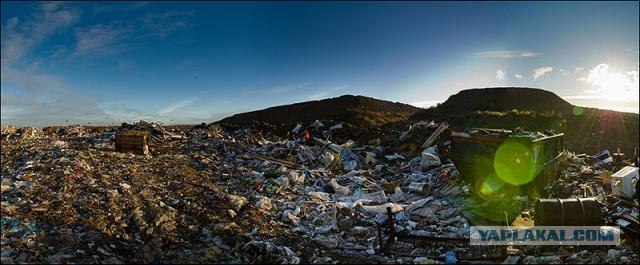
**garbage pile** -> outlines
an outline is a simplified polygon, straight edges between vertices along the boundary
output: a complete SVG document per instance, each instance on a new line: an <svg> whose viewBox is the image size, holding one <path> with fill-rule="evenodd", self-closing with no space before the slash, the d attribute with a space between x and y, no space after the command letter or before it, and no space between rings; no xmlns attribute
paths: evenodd
<svg viewBox="0 0 640 265"><path fill-rule="evenodd" d="M465 199L471 192L453 162L441 154L442 144L432 136L443 124L421 123L406 131L398 131L372 142L358 143L335 137L342 128L336 123L302 125L286 139L266 139L260 132L250 128L229 128L203 124L184 131L171 131L158 124L141 121L132 125L128 124L106 131L63 128L66 133L44 134L34 128L2 131L2 200L1 239L2 263L288 263L450 263L463 262L490 263L501 262L507 257L503 249L493 256L468 246L469 227L474 222L464 217ZM150 132L157 143L170 144L168 149L143 155L115 151L114 140L117 131L142 130ZM637 250L624 249L612 254L621 262L623 257L632 262L638 262ZM399 152L398 141L417 140L416 151ZM525 262L551 262L534 255ZM433 143L423 148L427 138L434 138ZM418 136L419 129L429 133Z"/></svg>
<svg viewBox="0 0 640 265"><path fill-rule="evenodd" d="M594 198L605 205L603 211L608 224L621 226L631 236L637 239L639 229L638 220L639 216L638 205L638 166L631 166L631 161L621 161L616 163L608 150L604 150L596 155L576 154L568 153L565 160L566 165L556 182L546 188L551 198Z"/></svg>
<svg viewBox="0 0 640 265"><path fill-rule="evenodd" d="M556 253L548 253L542 256L527 255L521 262L525 264L558 263L585 264L611 263L620 264L636 264L638 260L638 245L640 226L638 222L639 217L638 190L638 167L629 160L621 161L615 161L607 149L594 155L577 154L568 151L562 161L563 166L557 180L546 187L547 197L557 201L556 199L579 198L587 202L594 202L596 209L591 206L584 210L584 217L576 216L571 221L597 222L588 225L600 225L619 226L622 232L621 237L623 244L618 246L593 248L583 247L563 247ZM535 212L535 220L551 219L560 220L559 216L566 213L551 213ZM552 225L575 225L559 221ZM554 216L544 216L544 214L551 214ZM587 204L581 204L583 209Z"/></svg>
<svg viewBox="0 0 640 265"><path fill-rule="evenodd" d="M140 131L145 131L150 132L152 136L151 140L155 143L162 143L168 140L175 139L181 139L184 137L178 133L172 132L167 130L160 124L156 123L152 123L142 120L137 123L132 124L122 123L120 127L116 130L121 131L133 130Z"/></svg>

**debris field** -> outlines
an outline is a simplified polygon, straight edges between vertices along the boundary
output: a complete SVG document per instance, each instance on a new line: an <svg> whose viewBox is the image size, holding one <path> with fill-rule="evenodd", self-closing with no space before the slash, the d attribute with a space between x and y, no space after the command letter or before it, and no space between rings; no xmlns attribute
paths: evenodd
<svg viewBox="0 0 640 265"><path fill-rule="evenodd" d="M505 218L489 223L477 214L488 205L476 198L474 184L465 179L448 155L451 143L447 138L447 124L423 121L411 124L401 130L371 133L366 141L356 142L351 137L358 127L331 121L301 123L291 129L288 138L264 134L255 128L226 126L221 124L203 124L184 129L141 121L112 128L91 128L80 126L33 128L8 126L2 129L1 172L2 187L1 244L2 264L23 263L308 263L318 264L369 263L412 263L416 264L487 263L533 264L638 263L638 210L637 185L627 183L634 171L637 184L638 168L628 159L615 157L607 151L592 155L562 151L556 176L541 192L540 198L593 198L600 203L601 224L621 226L624 233L622 244L617 246L473 246L469 244L470 226L532 224L537 217L534 208L537 198L524 194L502 199ZM149 145L130 151L116 140L133 131L139 136L126 144Z"/></svg>

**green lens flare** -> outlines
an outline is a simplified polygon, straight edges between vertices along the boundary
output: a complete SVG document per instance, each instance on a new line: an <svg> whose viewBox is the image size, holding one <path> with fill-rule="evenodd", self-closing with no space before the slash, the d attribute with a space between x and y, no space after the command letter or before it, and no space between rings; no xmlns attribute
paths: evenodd
<svg viewBox="0 0 640 265"><path fill-rule="evenodd" d="M504 186L504 182L496 177L495 174L491 174L485 178L479 178L475 184L476 194L480 196L481 198L486 199L490 199L500 192Z"/></svg>
<svg viewBox="0 0 640 265"><path fill-rule="evenodd" d="M526 144L510 139L503 142L496 152L494 160L494 168L498 177L505 182L516 186L525 184L531 182L537 175L540 172L541 166L535 152L533 152Z"/></svg>
<svg viewBox="0 0 640 265"><path fill-rule="evenodd" d="M572 113L576 116L581 116L583 113L584 112L584 108L576 106L575 105L572 109Z"/></svg>

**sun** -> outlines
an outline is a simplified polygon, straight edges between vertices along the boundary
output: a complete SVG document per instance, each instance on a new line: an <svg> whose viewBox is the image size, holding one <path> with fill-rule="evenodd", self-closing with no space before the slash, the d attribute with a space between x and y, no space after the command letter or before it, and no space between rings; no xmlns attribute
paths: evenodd
<svg viewBox="0 0 640 265"><path fill-rule="evenodd" d="M591 92L595 95L604 100L620 101L637 100L638 98L638 71L634 70L629 72L621 73L611 72L608 64L601 64L590 70L585 82L586 81L591 84L594 88Z"/></svg>

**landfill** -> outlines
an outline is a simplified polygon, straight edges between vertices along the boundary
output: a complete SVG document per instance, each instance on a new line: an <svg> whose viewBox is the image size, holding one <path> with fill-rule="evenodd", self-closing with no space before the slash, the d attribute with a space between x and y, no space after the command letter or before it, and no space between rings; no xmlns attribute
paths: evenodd
<svg viewBox="0 0 640 265"><path fill-rule="evenodd" d="M357 263L444 264L466 263L483 264L578 264L607 263L638 264L638 166L632 159L615 159L608 150L592 155L563 151L556 180L549 183L541 197L558 199L593 198L600 203L603 224L620 226L625 234L622 244L615 246L505 246L479 247L469 245L470 226L483 224L470 213L482 203L472 201L474 189L446 154L449 147L446 124L432 121L421 121L370 136L367 141L357 142L349 137L357 127L334 121L301 122L288 129L288 137L276 137L250 127L243 128L218 124L202 124L186 129L142 121L136 123L98 129L78 125L42 128L6 126L2 128L1 173L2 208L1 223L1 264L44 263L94 263L111 264L134 263L231 263L332 264ZM115 136L128 130L147 131L151 136L147 154L116 151ZM515 196L521 214L507 218L507 224L532 223L539 217L534 210L535 197Z"/></svg>

